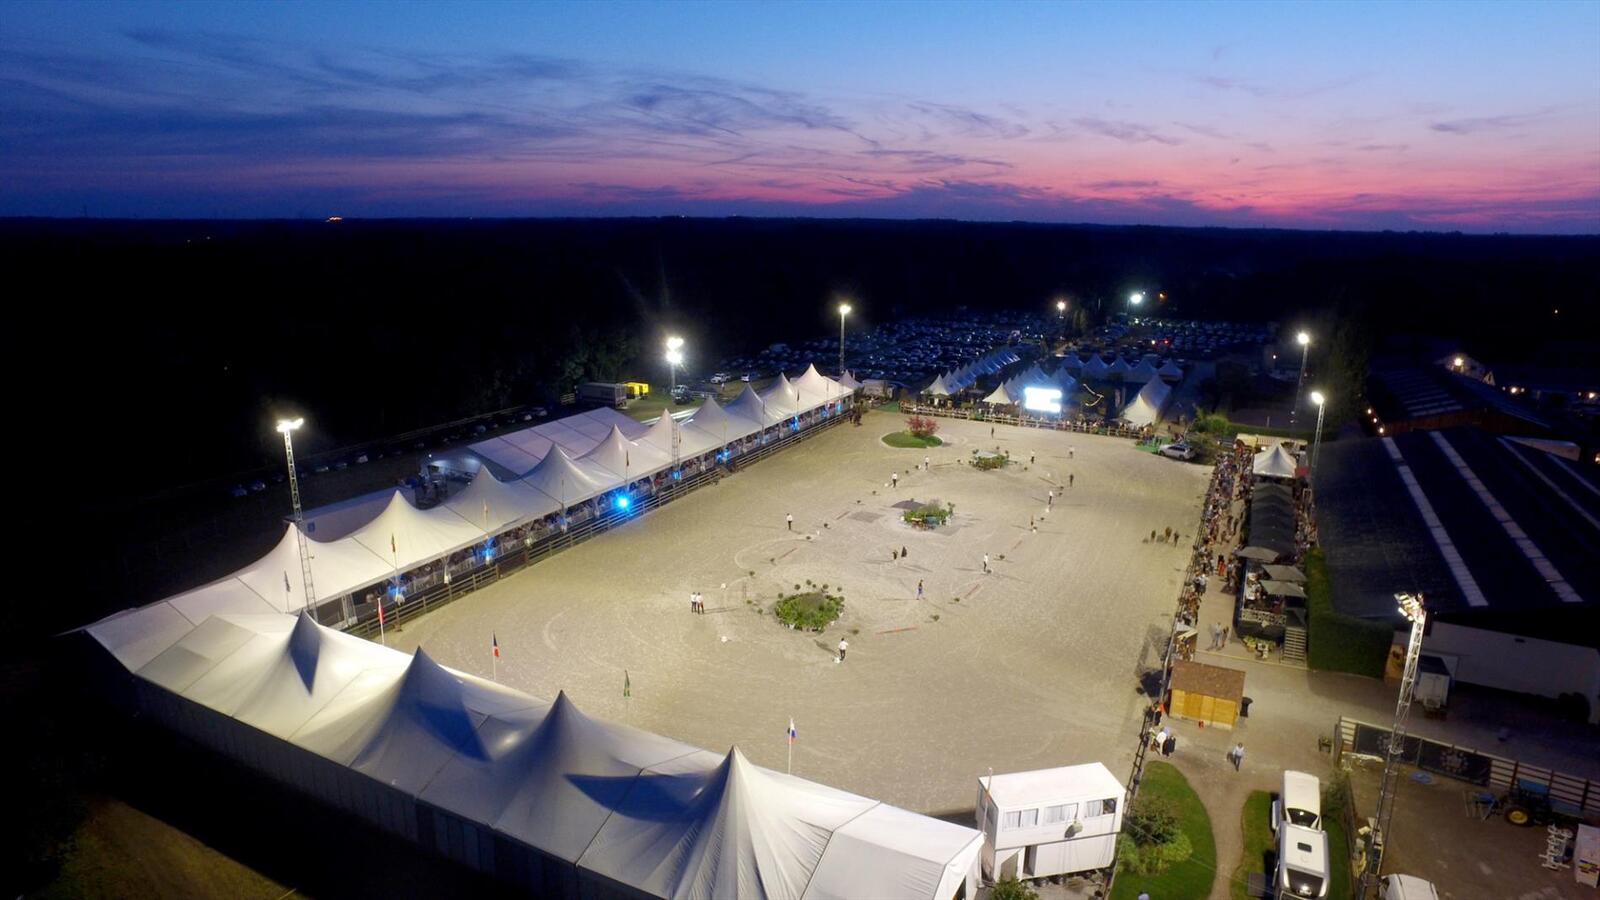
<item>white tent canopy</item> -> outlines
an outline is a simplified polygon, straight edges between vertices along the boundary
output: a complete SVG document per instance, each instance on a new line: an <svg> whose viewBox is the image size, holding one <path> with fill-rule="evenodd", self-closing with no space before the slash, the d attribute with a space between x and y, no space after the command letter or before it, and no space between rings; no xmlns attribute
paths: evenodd
<svg viewBox="0 0 1600 900"><path fill-rule="evenodd" d="M847 392L853 392L862 388L862 383L856 379L852 372L847 370L843 372L838 380L839 384Z"/></svg>
<svg viewBox="0 0 1600 900"><path fill-rule="evenodd" d="M579 466L557 447L543 459L524 479L527 484L557 501L558 507L569 507L603 493L614 485Z"/></svg>
<svg viewBox="0 0 1600 900"><path fill-rule="evenodd" d="M947 385L943 375L937 375L933 380L923 391L924 394L937 397L942 396L949 396L952 392Z"/></svg>
<svg viewBox="0 0 1600 900"><path fill-rule="evenodd" d="M479 542L487 537L485 530L467 521L448 508L438 507L426 511L415 509L397 489L389 504L377 518L351 534L349 538L390 563L393 569L405 571L423 563Z"/></svg>
<svg viewBox="0 0 1600 900"><path fill-rule="evenodd" d="M981 838L977 832L754 765L736 748L723 757L662 737L586 717L562 694L552 704L439 665L420 650L411 656L318 626L308 615L214 615L173 635L151 607L116 625L121 640L131 626L163 644L133 674L155 689L140 692L146 714L236 760L422 844L435 845L416 801L454 815L470 862L493 873L499 860L496 834L568 865L568 890L616 887L654 897L901 897L943 900L974 885ZM106 623L87 630L110 649Z"/></svg>
<svg viewBox="0 0 1600 900"><path fill-rule="evenodd" d="M1252 472L1257 476L1273 478L1293 478L1297 470L1297 463L1293 455L1286 451L1280 442L1270 448L1259 452L1254 455L1252 463Z"/></svg>
<svg viewBox="0 0 1600 900"><path fill-rule="evenodd" d="M821 374L812 363L806 370L793 384L802 399L802 403L811 407L820 406L841 399L848 392L837 382Z"/></svg>
<svg viewBox="0 0 1600 900"><path fill-rule="evenodd" d="M1085 363L1082 368L1084 378L1105 379L1109 372L1109 367L1098 354L1091 354L1089 358Z"/></svg>
<svg viewBox="0 0 1600 900"><path fill-rule="evenodd" d="M670 456L648 444L639 444L628 440L617 427L613 426L610 432L596 446L578 460L579 464L589 463L605 470L613 476L613 481L620 484L648 476L672 465Z"/></svg>
<svg viewBox="0 0 1600 900"><path fill-rule="evenodd" d="M1170 397L1171 389L1168 385L1157 378L1146 383L1123 411L1121 418L1137 427L1142 427L1152 425L1159 421L1165 406Z"/></svg>
<svg viewBox="0 0 1600 900"><path fill-rule="evenodd" d="M1136 383L1145 383L1158 377L1158 370L1152 357L1147 356L1136 366L1131 369L1125 377L1128 381Z"/></svg>
<svg viewBox="0 0 1600 900"><path fill-rule="evenodd" d="M483 466L467 487L445 500L443 505L465 520L474 524L491 534L497 533L519 524L540 518L558 510L556 502L522 481L502 482L494 476L489 467Z"/></svg>
<svg viewBox="0 0 1600 900"><path fill-rule="evenodd" d="M1120 377L1126 380L1133 370L1122 356L1117 356L1107 368L1107 374L1113 377Z"/></svg>
<svg viewBox="0 0 1600 900"><path fill-rule="evenodd" d="M724 408L726 412L736 417L756 424L758 430L773 426L783 421L788 416L781 413L781 408L769 408L761 396L757 394L751 386L747 385L744 390Z"/></svg>
<svg viewBox="0 0 1600 900"><path fill-rule="evenodd" d="M1158 370L1158 374L1161 378L1172 381L1180 380L1184 374L1183 369L1176 364L1173 360L1167 360Z"/></svg>

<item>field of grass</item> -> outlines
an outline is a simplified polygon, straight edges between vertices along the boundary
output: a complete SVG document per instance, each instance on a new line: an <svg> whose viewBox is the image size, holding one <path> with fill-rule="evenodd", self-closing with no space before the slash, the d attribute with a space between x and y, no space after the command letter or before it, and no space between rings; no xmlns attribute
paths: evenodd
<svg viewBox="0 0 1600 900"><path fill-rule="evenodd" d="M944 442L935 435L921 436L915 435L906 430L885 435L882 439L885 444L892 447L910 449L917 449L939 446Z"/></svg>
<svg viewBox="0 0 1600 900"><path fill-rule="evenodd" d="M1275 838L1270 826L1271 804L1271 794L1266 791L1252 791L1248 797L1242 811L1241 820L1244 850L1242 859L1234 871L1230 885L1230 896L1236 900L1250 900L1247 890L1249 872L1262 871L1272 875L1275 858L1269 866L1269 855L1275 854Z"/></svg>
<svg viewBox="0 0 1600 900"><path fill-rule="evenodd" d="M1337 671L1381 678L1393 639L1393 627L1339 614L1333 607L1332 590L1323 553L1320 548L1309 552L1305 560L1307 607L1309 620L1308 651L1308 666L1314 670Z"/></svg>
<svg viewBox="0 0 1600 900"><path fill-rule="evenodd" d="M1142 891L1162 900L1201 900L1209 896L1216 872L1216 848L1211 824L1202 802L1182 774L1172 765L1152 760L1145 767L1140 797L1151 796L1165 799L1176 805L1181 829L1192 843L1193 854L1189 859L1175 865L1160 875L1148 876L1119 871L1112 892L1112 900L1135 900Z"/></svg>

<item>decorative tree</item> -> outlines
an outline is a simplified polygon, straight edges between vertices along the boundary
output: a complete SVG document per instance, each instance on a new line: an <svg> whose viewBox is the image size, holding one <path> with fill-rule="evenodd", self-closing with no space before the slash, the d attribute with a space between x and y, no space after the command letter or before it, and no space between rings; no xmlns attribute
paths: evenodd
<svg viewBox="0 0 1600 900"><path fill-rule="evenodd" d="M907 430L916 437L923 438L933 436L937 431L939 427L938 421L932 417L917 415L913 415L906 418Z"/></svg>

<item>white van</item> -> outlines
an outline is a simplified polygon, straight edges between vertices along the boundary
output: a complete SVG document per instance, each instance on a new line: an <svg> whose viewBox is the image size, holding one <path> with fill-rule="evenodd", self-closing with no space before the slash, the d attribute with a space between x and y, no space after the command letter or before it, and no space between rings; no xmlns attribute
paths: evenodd
<svg viewBox="0 0 1600 900"><path fill-rule="evenodd" d="M1380 900L1439 900L1439 896L1434 886L1428 881L1412 876L1401 874L1383 875L1379 880L1379 889L1378 893Z"/></svg>
<svg viewBox="0 0 1600 900"><path fill-rule="evenodd" d="M1278 831L1285 822L1321 831L1322 825L1320 813L1320 781L1316 776L1300 771L1284 770L1282 790L1273 805L1271 824L1274 831Z"/></svg>
<svg viewBox="0 0 1600 900"><path fill-rule="evenodd" d="M1328 884L1328 840L1325 832L1287 822L1279 829L1278 865L1275 881L1278 898L1323 898L1327 896Z"/></svg>

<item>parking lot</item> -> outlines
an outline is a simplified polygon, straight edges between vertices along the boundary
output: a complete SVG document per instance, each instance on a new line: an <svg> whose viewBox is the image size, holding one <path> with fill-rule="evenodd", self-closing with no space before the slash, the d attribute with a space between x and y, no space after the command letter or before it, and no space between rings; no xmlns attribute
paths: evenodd
<svg viewBox="0 0 1600 900"><path fill-rule="evenodd" d="M1000 427L954 421L942 422L947 445L927 451L932 469L918 472L924 451L889 449L879 438L904 426L899 416L877 411L857 427L841 427L409 624L389 642L406 649L421 645L447 665L488 676L491 634L502 647L499 680L547 699L563 689L586 711L720 751L735 743L761 765L786 765L785 729L792 715L800 735L793 752L795 773L922 812L970 810L978 774L1100 760L1120 774L1129 766L1142 701L1135 676L1166 632L1188 544L1147 544L1151 529L1193 530L1207 470L1140 452L1124 439ZM844 616L822 636L790 631L758 611L808 579L844 592ZM953 502L953 522L930 532L902 523L897 502ZM975 448L1009 450L1015 465L987 473L961 463ZM691 615L687 595L703 591L708 614ZM834 662L841 634L851 642L845 663ZM888 487L891 469L902 472L898 489ZM994 572L982 572L986 552Z"/></svg>

